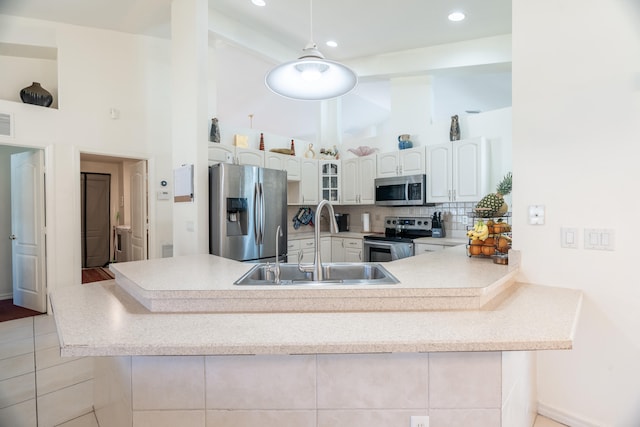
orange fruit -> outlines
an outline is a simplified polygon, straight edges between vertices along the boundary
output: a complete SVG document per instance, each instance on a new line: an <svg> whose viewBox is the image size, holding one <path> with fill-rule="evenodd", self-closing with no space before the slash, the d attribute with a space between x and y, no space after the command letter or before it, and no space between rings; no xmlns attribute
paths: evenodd
<svg viewBox="0 0 640 427"><path fill-rule="evenodd" d="M480 255L482 252L482 247L484 246L478 245L472 245L470 246L469 247L469 253L472 255Z"/></svg>
<svg viewBox="0 0 640 427"><path fill-rule="evenodd" d="M508 252L510 245L508 239L501 237L502 238L498 239L497 246L498 251L504 253Z"/></svg>
<svg viewBox="0 0 640 427"><path fill-rule="evenodd" d="M494 246L483 245L481 249L483 255L490 256L495 254L495 250L496 250Z"/></svg>

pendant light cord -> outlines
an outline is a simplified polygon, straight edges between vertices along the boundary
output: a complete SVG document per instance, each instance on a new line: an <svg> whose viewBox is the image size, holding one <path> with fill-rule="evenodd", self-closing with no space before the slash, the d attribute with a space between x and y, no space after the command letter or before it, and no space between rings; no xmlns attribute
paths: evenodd
<svg viewBox="0 0 640 427"><path fill-rule="evenodd" d="M310 26L309 37L309 44L315 46L315 42L313 40L313 0L310 0L310 5L309 14L310 18L309 19L310 23L309 28Z"/></svg>

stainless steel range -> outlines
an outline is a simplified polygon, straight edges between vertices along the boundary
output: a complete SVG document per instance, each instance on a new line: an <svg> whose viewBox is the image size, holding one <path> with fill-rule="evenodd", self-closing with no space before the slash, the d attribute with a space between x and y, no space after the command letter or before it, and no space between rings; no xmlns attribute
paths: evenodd
<svg viewBox="0 0 640 427"><path fill-rule="evenodd" d="M364 260L367 262L384 262L391 261L412 256L415 254L413 240L422 237L430 237L432 234L432 219L429 217L385 217L385 235L368 235L364 237Z"/></svg>

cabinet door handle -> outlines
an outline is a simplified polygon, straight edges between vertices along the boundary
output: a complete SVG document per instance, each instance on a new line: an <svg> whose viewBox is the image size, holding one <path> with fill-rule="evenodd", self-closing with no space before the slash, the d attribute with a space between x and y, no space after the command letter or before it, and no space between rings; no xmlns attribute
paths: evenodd
<svg viewBox="0 0 640 427"><path fill-rule="evenodd" d="M358 256L360 261L362 261L362 251L359 251L359 255Z"/></svg>

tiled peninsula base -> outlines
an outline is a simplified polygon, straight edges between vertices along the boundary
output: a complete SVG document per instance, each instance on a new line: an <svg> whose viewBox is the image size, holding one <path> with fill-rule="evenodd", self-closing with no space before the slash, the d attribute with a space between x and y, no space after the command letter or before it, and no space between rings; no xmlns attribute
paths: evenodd
<svg viewBox="0 0 640 427"><path fill-rule="evenodd" d="M167 426L196 427L288 427L370 427L409 426L411 415L429 415L430 427L472 426L477 427L528 427L533 425L536 414L535 399L535 352L460 352L456 353L403 353L381 354L248 356L119 356L95 358L94 394L96 414L101 427L163 427Z"/></svg>

